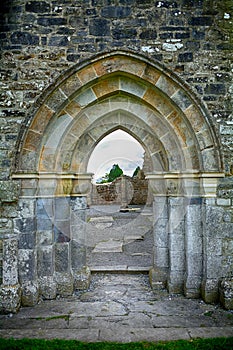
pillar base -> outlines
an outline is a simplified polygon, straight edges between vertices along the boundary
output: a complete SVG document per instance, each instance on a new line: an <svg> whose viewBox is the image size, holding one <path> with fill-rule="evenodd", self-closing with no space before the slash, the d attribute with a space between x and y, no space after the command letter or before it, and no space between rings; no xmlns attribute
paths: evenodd
<svg viewBox="0 0 233 350"><path fill-rule="evenodd" d="M183 294L184 292L184 286L183 273L180 271L171 271L169 272L168 285L168 292L172 294Z"/></svg>
<svg viewBox="0 0 233 350"><path fill-rule="evenodd" d="M197 276L196 280L194 276L193 278L188 278L185 283L184 289L184 293L185 297L192 299L197 299L201 297L201 282L199 278Z"/></svg>
<svg viewBox="0 0 233 350"><path fill-rule="evenodd" d="M220 285L220 301L223 307L228 310L233 310L233 280L231 279L223 279Z"/></svg>
<svg viewBox="0 0 233 350"><path fill-rule="evenodd" d="M57 285L52 276L47 276L40 278L39 282L40 290L40 295L41 295L43 299L51 300L56 298L57 292Z"/></svg>
<svg viewBox="0 0 233 350"><path fill-rule="evenodd" d="M202 282L201 290L201 294L203 299L206 303L214 304L218 302L219 300L219 289L218 284L219 284L217 279L207 279Z"/></svg>
<svg viewBox="0 0 233 350"><path fill-rule="evenodd" d="M19 284L14 285L2 286L0 289L0 313L2 314L15 313L19 310L21 303L21 289Z"/></svg>
<svg viewBox="0 0 233 350"><path fill-rule="evenodd" d="M21 299L22 306L33 306L37 304L39 299L39 287L37 282L32 281L23 282L23 283L21 287L22 292Z"/></svg>
<svg viewBox="0 0 233 350"><path fill-rule="evenodd" d="M56 274L57 294L63 297L71 296L73 293L74 288L73 287L73 277L71 274L67 273L56 273Z"/></svg>
<svg viewBox="0 0 233 350"><path fill-rule="evenodd" d="M149 272L149 281L151 286L153 290L159 290L163 289L167 287L167 272L166 268L162 269L163 268L151 268Z"/></svg>
<svg viewBox="0 0 233 350"><path fill-rule="evenodd" d="M75 270L73 274L74 278L74 289L77 290L83 290L88 289L88 288L90 284L91 276L91 272L89 268L90 267L84 267L80 270Z"/></svg>

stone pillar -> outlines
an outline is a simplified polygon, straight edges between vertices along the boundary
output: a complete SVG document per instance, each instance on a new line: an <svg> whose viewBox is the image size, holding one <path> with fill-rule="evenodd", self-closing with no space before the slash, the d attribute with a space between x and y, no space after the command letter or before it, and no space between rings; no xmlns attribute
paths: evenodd
<svg viewBox="0 0 233 350"><path fill-rule="evenodd" d="M18 264L19 272L19 280L21 285L22 293L22 306L31 306L35 305L38 301L39 294L39 290L37 276L37 264L36 241L36 224L35 215L36 199L32 197L33 198L20 198L19 203L19 214L17 220L16 218L14 224L14 229L18 236L18 256L19 260Z"/></svg>
<svg viewBox="0 0 233 350"><path fill-rule="evenodd" d="M150 272L150 282L153 289L158 289L166 287L167 283L167 276L169 263L168 258L168 217L167 196L155 196L153 203L154 225L154 246L153 263L153 267Z"/></svg>
<svg viewBox="0 0 233 350"><path fill-rule="evenodd" d="M86 264L86 216L87 198L83 196L81 197L71 197L71 252L71 263L74 279L74 289L84 289L88 288L90 281L90 272Z"/></svg>
<svg viewBox="0 0 233 350"><path fill-rule="evenodd" d="M71 198L71 240L70 244L71 266L72 271L74 280L74 289L88 289L90 282L90 270L86 263L87 246L86 245L86 217L87 201L90 196L91 186L91 182L92 174L79 174L76 179L73 180L73 186Z"/></svg>
<svg viewBox="0 0 233 350"><path fill-rule="evenodd" d="M220 230L219 219L222 215L221 208L215 207L215 198L204 198L203 215L203 256L203 270L202 293L202 297L206 303L213 303L218 302L219 298L219 280L221 276L221 265L222 257L221 259L222 251L222 239L219 234L220 234Z"/></svg>
<svg viewBox="0 0 233 350"><path fill-rule="evenodd" d="M3 275L2 284L0 290L0 312L3 313L17 312L20 306L21 302L21 290L20 286L18 282L18 242L17 238L12 236L11 238L5 239L3 241Z"/></svg>
<svg viewBox="0 0 233 350"><path fill-rule="evenodd" d="M169 250L169 265L168 288L169 293L183 293L184 287L185 260L185 227L184 223L185 211L185 201L184 197L168 197L169 213L169 239L168 237L169 243L168 242Z"/></svg>
<svg viewBox="0 0 233 350"><path fill-rule="evenodd" d="M59 196L54 198L54 260L55 278L57 285L57 293L64 297L72 295L73 291L73 277L71 268L70 257L70 243L71 239L70 226L70 219L71 215L70 202L71 202L70 197L62 196L64 197Z"/></svg>
<svg viewBox="0 0 233 350"><path fill-rule="evenodd" d="M54 198L37 198L36 212L37 230L37 266L39 282L40 289L40 293L44 299L52 299L56 298L57 291L56 284L54 277L55 268L54 267L55 263L54 262L54 224Z"/></svg>
<svg viewBox="0 0 233 350"><path fill-rule="evenodd" d="M190 298L199 298L201 291L202 272L203 266L203 248L202 207L202 198L194 197L192 198L187 198L188 203L186 208L185 225L185 240L186 262L185 285L185 295Z"/></svg>
<svg viewBox="0 0 233 350"><path fill-rule="evenodd" d="M222 174L217 174L212 173L208 174L203 174L201 181L202 185L203 201L203 213L202 211L203 219L203 277L201 290L204 301L208 303L214 303L219 301L219 287L222 270L222 239L221 224L223 212L222 208L216 206L216 190L218 181L218 177L222 177Z"/></svg>
<svg viewBox="0 0 233 350"><path fill-rule="evenodd" d="M17 203L19 195L19 181L0 181L0 204L1 208L0 231L0 267L1 271L0 292L0 313L14 313L18 311L21 301L21 290L18 279L18 238L14 231L13 221L17 214Z"/></svg>

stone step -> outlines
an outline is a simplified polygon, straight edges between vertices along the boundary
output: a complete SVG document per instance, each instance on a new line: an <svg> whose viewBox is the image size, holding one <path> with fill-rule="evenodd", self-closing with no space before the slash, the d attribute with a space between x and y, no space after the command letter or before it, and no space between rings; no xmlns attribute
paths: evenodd
<svg viewBox="0 0 233 350"><path fill-rule="evenodd" d="M88 266L112 266L112 268L116 269L116 266L151 266L152 264L152 254L150 254L146 252L144 252L129 254L121 252L111 252L103 253L97 252L99 253L92 253L87 262Z"/></svg>
<svg viewBox="0 0 233 350"><path fill-rule="evenodd" d="M96 272L110 272L114 273L125 272L133 272L138 273L143 272L147 272L153 267L151 266L135 266L119 265L113 266L109 265L105 265L101 266L91 265L90 268L91 272L95 273Z"/></svg>
<svg viewBox="0 0 233 350"><path fill-rule="evenodd" d="M110 239L107 241L103 241L98 243L93 250L92 253L107 253L111 252L115 253L119 253L123 252L122 246L123 248L123 242L119 240Z"/></svg>

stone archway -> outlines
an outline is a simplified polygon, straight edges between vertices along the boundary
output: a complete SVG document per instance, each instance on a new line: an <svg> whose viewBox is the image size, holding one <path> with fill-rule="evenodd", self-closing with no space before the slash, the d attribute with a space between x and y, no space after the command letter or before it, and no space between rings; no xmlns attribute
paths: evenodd
<svg viewBox="0 0 233 350"><path fill-rule="evenodd" d="M23 128L18 147L13 178L21 181L20 215L18 229L20 237L19 254L19 275L22 288L24 305L35 302L39 293L48 298L54 298L57 293L65 296L71 294L74 288L84 288L88 282L89 271L86 266L85 235L85 218L86 198L90 185L91 175L86 172L89 157L96 144L105 136L117 128L125 130L139 141L148 152L152 165L151 173L147 174L154 197L154 256L153 267L150 273L152 287L167 286L170 292L178 293L183 292L190 297L202 296L208 301L215 299L218 292L217 283L209 271L210 262L207 255L204 231L207 227L205 210L215 195L218 178L223 176L222 169L223 165L219 144L213 128L210 124L207 111L183 82L171 72L145 57L129 52L118 51L100 55L73 68L67 72L46 92L38 103L40 105L27 123L28 127ZM34 244L30 234L21 230L26 219L36 223L34 230Z"/></svg>

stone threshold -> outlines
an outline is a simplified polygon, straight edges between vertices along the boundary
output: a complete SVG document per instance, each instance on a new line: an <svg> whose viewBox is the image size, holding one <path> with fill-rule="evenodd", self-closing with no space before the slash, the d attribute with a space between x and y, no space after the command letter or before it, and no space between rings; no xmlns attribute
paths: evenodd
<svg viewBox="0 0 233 350"><path fill-rule="evenodd" d="M91 273L103 272L112 273L149 273L150 269L151 271L152 266L131 266L123 265L120 265L116 266L89 266L90 268Z"/></svg>

